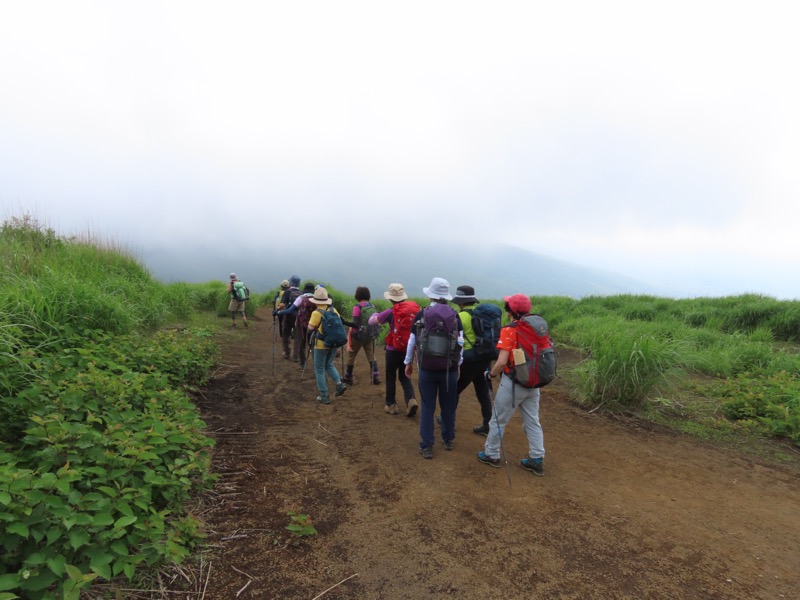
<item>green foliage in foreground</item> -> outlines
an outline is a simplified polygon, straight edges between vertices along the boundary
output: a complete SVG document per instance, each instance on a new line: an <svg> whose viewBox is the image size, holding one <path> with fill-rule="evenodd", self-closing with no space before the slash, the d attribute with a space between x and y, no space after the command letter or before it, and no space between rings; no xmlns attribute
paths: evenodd
<svg viewBox="0 0 800 600"><path fill-rule="evenodd" d="M138 566L183 560L199 538L198 523L185 509L187 499L210 484L209 468L211 440L202 434L204 426L186 392L203 383L216 355L208 332L183 328L158 331L165 324L190 317L195 310L212 306L208 292L180 284L166 286L154 282L139 264L119 251L81 241L62 239L26 217L5 222L0 232L0 434L0 598L78 598L83 587L96 578L133 577Z"/></svg>

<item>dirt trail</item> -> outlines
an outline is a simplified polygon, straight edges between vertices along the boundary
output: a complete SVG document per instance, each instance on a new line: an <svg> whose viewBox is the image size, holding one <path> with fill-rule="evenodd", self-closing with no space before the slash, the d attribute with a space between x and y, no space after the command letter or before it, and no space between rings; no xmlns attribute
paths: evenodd
<svg viewBox="0 0 800 600"><path fill-rule="evenodd" d="M568 382L558 381L542 392L541 413L547 451L545 478L537 478L517 465L527 447L517 414L506 435L511 487L504 469L492 469L474 459L485 440L470 431L480 420L478 404L470 389L461 396L454 451L435 446L433 460L423 460L418 453L418 419L383 413L384 386L369 386L366 358L358 356L355 385L326 407L315 402L314 374L308 371L301 382L298 364L281 359L279 343L273 360L272 321L267 311L248 329L230 330L226 337L238 345L229 347L200 407L217 442L214 464L221 477L204 515L211 527L211 569L205 598L240 598L311 599L343 581L323 596L326 600L424 598L685 598L754 599L800 598L800 471L796 466L771 464L673 434L653 431L583 411L568 402ZM319 535L287 545L288 510L312 516Z"/></svg>

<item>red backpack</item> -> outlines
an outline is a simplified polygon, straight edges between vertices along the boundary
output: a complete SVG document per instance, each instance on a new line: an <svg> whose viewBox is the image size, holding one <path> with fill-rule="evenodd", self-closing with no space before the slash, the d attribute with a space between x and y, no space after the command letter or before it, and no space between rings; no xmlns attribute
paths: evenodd
<svg viewBox="0 0 800 600"><path fill-rule="evenodd" d="M414 301L406 300L393 305L392 310L392 325L390 330L386 337L386 344L392 346L395 350L404 351L407 349L413 323L414 319L420 308Z"/></svg>
<svg viewBox="0 0 800 600"><path fill-rule="evenodd" d="M556 357L549 334L549 328L547 323L540 315L529 314L508 326L516 328L518 346L522 349L525 355L525 362L521 364L516 364L509 374L516 383L527 388L539 388L548 384L556 377Z"/></svg>
<svg viewBox="0 0 800 600"><path fill-rule="evenodd" d="M305 335L308 325L310 317L313 312L318 306L310 301L311 296L304 296L298 308L296 319L296 327L300 329L303 333Z"/></svg>

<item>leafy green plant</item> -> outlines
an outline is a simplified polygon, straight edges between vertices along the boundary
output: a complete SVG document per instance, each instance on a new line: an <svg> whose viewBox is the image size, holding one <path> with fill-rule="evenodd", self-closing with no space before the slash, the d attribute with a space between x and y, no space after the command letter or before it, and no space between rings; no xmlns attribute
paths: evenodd
<svg viewBox="0 0 800 600"><path fill-rule="evenodd" d="M309 515L295 511L290 511L286 513L290 518L290 524L285 527L293 537L298 538L317 535L317 531L313 524L311 517Z"/></svg>

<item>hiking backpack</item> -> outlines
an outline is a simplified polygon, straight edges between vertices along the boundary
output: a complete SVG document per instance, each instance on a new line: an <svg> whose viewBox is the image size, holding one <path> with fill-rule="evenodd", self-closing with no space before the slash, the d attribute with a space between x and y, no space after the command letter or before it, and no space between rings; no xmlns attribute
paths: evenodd
<svg viewBox="0 0 800 600"><path fill-rule="evenodd" d="M369 325L369 318L376 312L376 308L370 303L368 302L364 305L360 305L360 325L353 333L353 339L364 342L371 341L377 338L380 330L379 325Z"/></svg>
<svg viewBox="0 0 800 600"><path fill-rule="evenodd" d="M309 321L311 315L316 308L316 305L309 299L313 296L304 295L296 314L296 327L303 332L303 335L306 335Z"/></svg>
<svg viewBox="0 0 800 600"><path fill-rule="evenodd" d="M529 314L508 326L516 328L518 346L524 352L525 362L520 364L515 360L515 366L510 373L512 380L526 388L539 388L548 384L556 377L556 357L549 334L549 329L547 323L541 316L534 314Z"/></svg>
<svg viewBox="0 0 800 600"><path fill-rule="evenodd" d="M461 347L458 343L459 321L457 314L449 305L440 303L435 303L422 310L422 317L417 323L417 328L415 332L420 369L435 371L441 371L448 370L459 363Z"/></svg>
<svg viewBox="0 0 800 600"><path fill-rule="evenodd" d="M494 304L480 304L474 308L465 310L471 315L472 328L475 338L470 349L464 351L464 361L491 360L497 359L498 354L497 345L500 333L502 317L502 310Z"/></svg>
<svg viewBox="0 0 800 600"><path fill-rule="evenodd" d="M233 282L231 294L234 299L238 301L244 301L249 300L250 293L247 287L244 282L238 280Z"/></svg>
<svg viewBox="0 0 800 600"><path fill-rule="evenodd" d="M337 348L343 346L347 341L347 335L341 318L335 311L332 306L325 309L318 309L321 314L321 324L317 331L318 339L322 341L327 348Z"/></svg>
<svg viewBox="0 0 800 600"><path fill-rule="evenodd" d="M402 351L406 351L411 332L411 328L415 318L420 309L419 305L415 302L410 300L405 300L393 305L392 310L392 322L390 331L386 338L386 344L392 346L395 350Z"/></svg>

